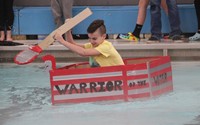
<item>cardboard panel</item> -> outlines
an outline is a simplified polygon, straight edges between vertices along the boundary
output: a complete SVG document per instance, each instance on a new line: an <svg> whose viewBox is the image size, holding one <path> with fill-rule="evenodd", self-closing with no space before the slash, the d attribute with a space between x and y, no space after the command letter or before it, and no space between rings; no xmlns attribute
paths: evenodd
<svg viewBox="0 0 200 125"><path fill-rule="evenodd" d="M52 104L63 103L71 103L92 102L110 100L119 100L130 101L134 99L140 99L149 98L173 91L172 75L172 71L171 66L170 59L167 55L166 57L151 57L147 58L127 59L125 61L126 64L129 61L133 62L133 60L138 60L143 62L137 63L120 66L115 66L92 68L84 68L84 66L88 66L88 63L73 64L59 69L51 68L54 70L50 70L50 80L52 99ZM53 65L55 64L53 57L47 56L46 61L51 60ZM78 67L81 66L81 69Z"/></svg>
<svg viewBox="0 0 200 125"><path fill-rule="evenodd" d="M52 103L67 102L71 103L74 102L89 102L94 101L111 100L115 100L124 99L124 84L125 84L124 80L122 76L123 72L121 66L117 67L107 68L94 68L76 69L54 70L50 71L51 79L52 101Z"/></svg>

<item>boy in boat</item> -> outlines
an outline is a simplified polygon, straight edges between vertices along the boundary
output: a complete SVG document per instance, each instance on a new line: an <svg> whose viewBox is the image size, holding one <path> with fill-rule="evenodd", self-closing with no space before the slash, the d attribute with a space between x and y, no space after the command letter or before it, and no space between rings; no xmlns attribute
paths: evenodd
<svg viewBox="0 0 200 125"><path fill-rule="evenodd" d="M66 42L63 38L62 36L58 31L55 35L54 38L66 47L73 51L81 56L89 56L89 63L91 67L100 67L109 66L124 65L124 63L120 55L111 43L106 40L106 28L103 20L94 20L89 26L87 30L89 39L89 43L83 44L79 44L75 42L74 41L70 30L66 33L67 35L67 37Z"/></svg>

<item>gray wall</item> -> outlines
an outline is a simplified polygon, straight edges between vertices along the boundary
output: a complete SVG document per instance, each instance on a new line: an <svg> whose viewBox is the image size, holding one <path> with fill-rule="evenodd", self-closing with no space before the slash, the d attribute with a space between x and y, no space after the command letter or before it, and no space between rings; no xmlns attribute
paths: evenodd
<svg viewBox="0 0 200 125"><path fill-rule="evenodd" d="M127 5L137 5L138 1L139 0L74 0L74 5L79 6L91 6L89 5L96 6L113 6L122 5L120 6ZM15 6L49 6L50 4L50 0L15 0L14 3ZM193 3L194 0L177 0L179 4L189 4Z"/></svg>

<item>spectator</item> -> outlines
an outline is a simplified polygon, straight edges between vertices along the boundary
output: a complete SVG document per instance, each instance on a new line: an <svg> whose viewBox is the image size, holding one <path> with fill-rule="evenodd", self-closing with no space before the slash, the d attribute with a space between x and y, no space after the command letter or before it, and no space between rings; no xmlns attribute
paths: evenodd
<svg viewBox="0 0 200 125"><path fill-rule="evenodd" d="M162 38L161 27L161 7L160 9L161 0L150 0L150 4L151 20L151 31L152 35L150 39L149 38L150 43L151 41L158 42ZM168 9L168 16L170 24L171 30L170 35L169 33L169 38L171 38L173 40L181 40L180 33L181 35L180 25L180 21L178 9L177 5L177 1L175 0L166 0L167 5Z"/></svg>
<svg viewBox="0 0 200 125"><path fill-rule="evenodd" d="M3 40L9 41L13 41L12 36L12 32L11 32L14 20L13 4L13 0L0 0L0 41L5 41Z"/></svg>
<svg viewBox="0 0 200 125"><path fill-rule="evenodd" d="M198 30L196 34L191 37L189 37L189 40L192 41L200 40L200 0L194 0L194 3L197 17L198 26Z"/></svg>
<svg viewBox="0 0 200 125"><path fill-rule="evenodd" d="M136 23L134 31L132 33L130 32L127 34L126 35L120 34L120 36L119 36L121 39L128 40L132 41L137 42L140 40L140 35L143 25L145 21L146 15L146 11L149 4L149 0L139 0L138 6L139 6L137 21L137 23ZM163 9L164 9L166 13L168 12L166 2L166 0L162 0L162 4L161 5Z"/></svg>
<svg viewBox="0 0 200 125"><path fill-rule="evenodd" d="M73 0L51 0L51 6L54 18L55 24L56 24L56 28L60 27L60 26L64 23L65 19L71 18L72 16L72 12Z"/></svg>

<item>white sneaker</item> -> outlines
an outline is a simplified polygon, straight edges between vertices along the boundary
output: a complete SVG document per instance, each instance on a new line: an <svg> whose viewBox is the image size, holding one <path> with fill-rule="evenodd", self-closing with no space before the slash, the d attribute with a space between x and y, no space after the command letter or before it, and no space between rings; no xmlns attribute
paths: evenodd
<svg viewBox="0 0 200 125"><path fill-rule="evenodd" d="M196 33L196 34L190 37L189 38L190 41L193 41L200 40L200 33Z"/></svg>

